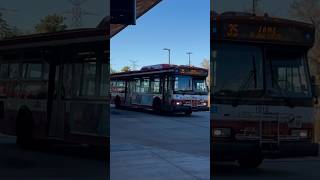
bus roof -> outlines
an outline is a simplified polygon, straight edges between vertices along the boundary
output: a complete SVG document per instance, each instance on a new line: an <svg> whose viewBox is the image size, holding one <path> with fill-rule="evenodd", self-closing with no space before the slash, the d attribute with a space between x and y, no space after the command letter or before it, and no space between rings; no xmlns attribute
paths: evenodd
<svg viewBox="0 0 320 180"><path fill-rule="evenodd" d="M191 66L182 65L164 64L158 64L156 65L145 66L140 69L141 70L116 73L111 74L111 78L123 78L137 76L150 75L154 74L169 73L178 73L186 75L203 76L207 76L208 74L208 70L203 68Z"/></svg>
<svg viewBox="0 0 320 180"><path fill-rule="evenodd" d="M211 36L213 36L213 41L217 40L236 41L249 42L270 43L279 44L296 45L307 46L312 47L314 43L315 33L315 29L313 25L306 23L292 20L284 19L280 18L270 17L266 14L263 16L257 16L253 14L249 13L239 12L227 12L220 14L215 13L211 11L212 27Z"/></svg>
<svg viewBox="0 0 320 180"><path fill-rule="evenodd" d="M106 41L108 37L106 35L108 31L108 28L87 28L85 29L69 30L51 33L47 33L28 35L20 36L13 38L2 40L0 40L0 51L12 50L26 48L48 47L65 45L79 43L100 42Z"/></svg>

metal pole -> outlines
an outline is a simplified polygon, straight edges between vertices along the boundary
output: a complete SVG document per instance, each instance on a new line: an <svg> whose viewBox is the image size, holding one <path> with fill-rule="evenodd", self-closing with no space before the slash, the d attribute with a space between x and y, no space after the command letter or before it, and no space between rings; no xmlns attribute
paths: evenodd
<svg viewBox="0 0 320 180"><path fill-rule="evenodd" d="M190 56L192 53L193 52L186 52L188 53L185 53L189 55L189 66L191 66L191 61Z"/></svg>
<svg viewBox="0 0 320 180"><path fill-rule="evenodd" d="M169 48L168 52L169 50L169 64L171 64L171 59L170 61L171 56L171 52Z"/></svg>
<svg viewBox="0 0 320 180"><path fill-rule="evenodd" d="M170 57L171 49L167 48L162 49L165 50L169 51L168 52L169 58L169 65L171 62L170 61Z"/></svg>

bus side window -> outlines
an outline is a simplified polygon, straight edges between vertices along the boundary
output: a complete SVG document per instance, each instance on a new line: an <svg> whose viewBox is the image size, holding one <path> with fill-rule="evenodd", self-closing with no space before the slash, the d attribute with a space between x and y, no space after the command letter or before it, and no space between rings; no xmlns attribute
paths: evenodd
<svg viewBox="0 0 320 180"><path fill-rule="evenodd" d="M134 82L135 80L135 85L134 92L136 93L140 93L140 79L135 79Z"/></svg>
<svg viewBox="0 0 320 180"><path fill-rule="evenodd" d="M160 79L159 78L155 78L151 83L152 93L155 94L159 94L160 92Z"/></svg>
<svg viewBox="0 0 320 180"><path fill-rule="evenodd" d="M7 64L0 64L0 79L7 79L9 76L9 65Z"/></svg>
<svg viewBox="0 0 320 180"><path fill-rule="evenodd" d="M43 66L42 70L43 72L43 78L44 80L48 80L49 78L49 64L48 63L44 63Z"/></svg>
<svg viewBox="0 0 320 180"><path fill-rule="evenodd" d="M107 77L109 69L108 64L102 64L101 80L100 87L100 96L107 96L108 94L109 87L108 88L108 84L109 86L108 81Z"/></svg>
<svg viewBox="0 0 320 180"><path fill-rule="evenodd" d="M35 79L41 78L42 74L42 64L29 64L29 66L27 76L28 78Z"/></svg>
<svg viewBox="0 0 320 180"><path fill-rule="evenodd" d="M19 64L10 64L9 67L9 78L11 79L15 79L19 78L19 71L20 73L19 68Z"/></svg>
<svg viewBox="0 0 320 180"><path fill-rule="evenodd" d="M125 91L125 82L123 81L118 81L117 84L117 91L120 93L124 93Z"/></svg>
<svg viewBox="0 0 320 180"><path fill-rule="evenodd" d="M25 79L40 79L42 78L42 74L43 68L42 64L38 63L37 64L31 63L33 64L23 64L23 68L22 75Z"/></svg>
<svg viewBox="0 0 320 180"><path fill-rule="evenodd" d="M31 81L24 81L22 87L22 93L25 98L32 99L43 99L47 98L47 82L42 81L43 77L43 64L41 63L29 63L27 64L23 64L22 67L22 77L26 80L33 80Z"/></svg>
<svg viewBox="0 0 320 180"><path fill-rule="evenodd" d="M140 92L143 93L149 93L149 84L150 80L146 78L144 78L143 80L142 78L140 89L141 89Z"/></svg>
<svg viewBox="0 0 320 180"><path fill-rule="evenodd" d="M72 75L72 65L70 64L65 64L63 70L64 70L64 74L63 81L64 98L68 98L72 97L72 88L73 84Z"/></svg>
<svg viewBox="0 0 320 180"><path fill-rule="evenodd" d="M94 96L96 91L96 64L95 62L92 62L88 63L84 63L82 74L82 80L81 95L84 96Z"/></svg>

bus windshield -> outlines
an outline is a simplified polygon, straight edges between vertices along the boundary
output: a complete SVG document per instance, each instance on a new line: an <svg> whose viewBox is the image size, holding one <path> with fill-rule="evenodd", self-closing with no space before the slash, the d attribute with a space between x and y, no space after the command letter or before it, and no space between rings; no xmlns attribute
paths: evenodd
<svg viewBox="0 0 320 180"><path fill-rule="evenodd" d="M270 52L266 55L271 64L271 70L272 70L270 87L268 91L271 96L276 96L295 97L299 98L300 97L311 97L311 87L307 72L308 72L307 66L306 57L304 53L291 53L281 54L278 52Z"/></svg>
<svg viewBox="0 0 320 180"><path fill-rule="evenodd" d="M226 44L221 44L215 49L214 49L212 54L214 59L213 64L213 86L214 96L233 97L241 95L251 97L260 95L263 90L263 63L262 52L261 48L253 46L244 45Z"/></svg>
<svg viewBox="0 0 320 180"><path fill-rule="evenodd" d="M174 87L174 91L179 93L180 92L191 92L202 93L206 93L208 92L207 88L206 79L205 77L201 77L183 76L180 75L175 77Z"/></svg>

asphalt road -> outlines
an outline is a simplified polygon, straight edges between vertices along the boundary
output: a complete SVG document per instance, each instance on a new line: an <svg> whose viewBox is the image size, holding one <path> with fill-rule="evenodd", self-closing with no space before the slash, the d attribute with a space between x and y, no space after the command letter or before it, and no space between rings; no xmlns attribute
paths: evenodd
<svg viewBox="0 0 320 180"><path fill-rule="evenodd" d="M124 110L118 110L111 107L111 117L110 122L111 134L110 175L112 180L121 180L125 179L136 180L206 180L210 179L210 163L209 159L210 155L209 136L209 112L195 112L189 117L182 115L158 115L147 112L140 112Z"/></svg>
<svg viewBox="0 0 320 180"><path fill-rule="evenodd" d="M23 150L18 148L15 144L15 137L7 136L0 134L0 179L4 180L8 179L12 180L19 179L28 179L33 180L35 179L44 180L48 179L53 180L57 179L60 180L78 179L99 180L105 180L109 177L108 172L109 167L107 166L106 159L101 156L102 150L79 146L75 145L49 144L44 145L32 150Z"/></svg>

